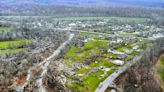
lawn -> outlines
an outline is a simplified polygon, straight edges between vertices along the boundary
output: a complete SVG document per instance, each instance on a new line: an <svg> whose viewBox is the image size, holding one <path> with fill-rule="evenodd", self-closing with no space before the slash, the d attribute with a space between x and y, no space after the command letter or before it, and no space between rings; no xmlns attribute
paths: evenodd
<svg viewBox="0 0 164 92"><path fill-rule="evenodd" d="M126 51L124 50L128 50L132 49L132 46L131 45L128 45L117 49L117 51L122 52Z"/></svg>
<svg viewBox="0 0 164 92"><path fill-rule="evenodd" d="M112 48L107 44L109 44L109 40L103 40L97 39L99 35L85 32L81 32L80 35L81 36L87 36L89 38L94 38L94 40L84 43L84 46L80 47L76 47L76 45L71 46L71 47L65 56L65 59L70 60L71 60L72 65L75 61L75 63L79 62L84 64L84 67L80 69L75 70L75 71L77 75L73 76L71 76L75 78L70 79L70 81L71 83L67 85L70 90L74 92L94 92L100 83L102 82L116 70L122 66L118 66L110 62L110 60L115 59L116 59L117 55L111 53L107 53L107 50ZM116 49L118 51L123 52L128 49L128 50L132 49L132 47L136 45L136 43L127 45L126 46L121 43L122 44L118 44L120 48ZM134 52L127 56L124 60L128 60L133 58L134 56L139 54L141 52L139 51L134 51ZM103 71L99 68L101 68L104 67L107 69L109 69L109 71ZM90 63L85 64L87 63L84 62L88 60L90 60ZM71 65L70 62L69 65ZM102 36L104 36L103 34Z"/></svg>
<svg viewBox="0 0 164 92"><path fill-rule="evenodd" d="M102 55L107 58L116 59L117 55L110 53L105 53L107 54Z"/></svg>
<svg viewBox="0 0 164 92"><path fill-rule="evenodd" d="M101 34L94 32L96 33L90 33L86 31L87 32L80 32L79 35L83 37L89 37L95 39L99 39L101 37L107 37L109 35L105 33L101 33L100 31Z"/></svg>
<svg viewBox="0 0 164 92"><path fill-rule="evenodd" d="M80 74L85 75L81 77L83 81L84 82L74 82L70 84L69 83L69 87L72 91L79 92L94 92L97 87L99 84L101 82L112 73L115 71L118 66L115 65L110 62L110 58L106 57L100 57L104 55L105 54L100 51L103 50L107 50L111 47L108 46L109 41L107 40L95 40L87 42L86 42L83 47L78 48L74 45L71 47L69 51L65 54L66 59L72 60L72 64L74 62L85 62L86 57L91 59L91 63L90 63L84 66L86 67L80 69L75 72L78 74ZM104 77L101 77L102 73L103 74L105 73L101 70L99 70L95 72L88 74L91 70L95 68L102 67L102 66L108 68L112 69L110 70L106 73ZM91 57L95 54L97 63L96 63L94 58Z"/></svg>
<svg viewBox="0 0 164 92"><path fill-rule="evenodd" d="M122 22L132 22L133 21L139 23L144 22L149 18L145 18L133 17L112 17L112 18Z"/></svg>
<svg viewBox="0 0 164 92"><path fill-rule="evenodd" d="M11 41L1 41L0 43L0 47L1 51L3 49L9 49L18 48L26 45L30 43L30 41L28 40L15 40Z"/></svg>
<svg viewBox="0 0 164 92"><path fill-rule="evenodd" d="M24 50L24 48L20 48L16 49L10 49L4 50L0 50L0 54L2 55L3 54L14 54L19 52L23 52Z"/></svg>
<svg viewBox="0 0 164 92"><path fill-rule="evenodd" d="M84 77L84 92L94 92L100 83L101 82L103 81L110 75L115 71L115 69L111 69L111 70L107 72L107 74L103 77L99 76L103 74L103 71L100 71L100 70L96 72L91 74Z"/></svg>
<svg viewBox="0 0 164 92"><path fill-rule="evenodd" d="M74 91L77 92L94 92L97 87L98 87L99 83L106 79L107 77L117 69L118 69L118 66L115 65L108 61L111 59L107 58L98 57L97 59L97 63L93 62L85 67L80 69L75 73L80 74L84 75L81 77L80 78L84 81L82 82L75 82L69 85L69 88ZM99 68L97 67L104 67L112 69L110 70L106 73L104 77L101 77L102 73L103 74L105 73L101 70L99 70L95 72L89 74L90 71L95 68Z"/></svg>
<svg viewBox="0 0 164 92"><path fill-rule="evenodd" d="M85 43L84 49L89 49L97 47L103 49L107 49L108 47L108 42L110 41L104 40L96 40L92 41Z"/></svg>
<svg viewBox="0 0 164 92"><path fill-rule="evenodd" d="M93 55L94 54L95 55L96 53L96 55L100 53L100 49L108 50L106 49L109 48L107 44L108 44L108 41L106 40L93 40L95 41L86 42L84 46L80 48L77 48L74 44L66 54L65 57L68 58L70 58L77 61L84 61L85 59L86 58Z"/></svg>
<svg viewBox="0 0 164 92"><path fill-rule="evenodd" d="M100 58L98 63L93 62L90 66L93 67L98 67L103 66L109 68L114 67L112 66L117 66L109 62L110 60L109 59L101 58Z"/></svg>
<svg viewBox="0 0 164 92"><path fill-rule="evenodd" d="M121 59L125 61L126 61L131 59L135 56L141 53L143 51L140 47L139 51L134 50L130 55L129 53L125 59ZM117 49L117 51L121 52L125 52L125 50L131 50L133 45L132 43L132 45L128 45ZM134 42L134 44L135 44L135 43Z"/></svg>
<svg viewBox="0 0 164 92"><path fill-rule="evenodd" d="M11 30L11 28L5 27L0 27L0 33L1 31L6 32L7 30L7 32Z"/></svg>
<svg viewBox="0 0 164 92"><path fill-rule="evenodd" d="M0 44L0 52L1 56L3 54L14 54L19 52L23 52L25 50L25 46L31 43L31 41L27 40L15 40L11 41L1 41Z"/></svg>

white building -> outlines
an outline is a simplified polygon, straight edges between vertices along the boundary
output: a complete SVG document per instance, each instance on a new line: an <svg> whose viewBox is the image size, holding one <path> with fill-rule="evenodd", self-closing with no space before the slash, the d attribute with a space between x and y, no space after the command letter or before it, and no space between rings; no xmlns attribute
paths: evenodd
<svg viewBox="0 0 164 92"><path fill-rule="evenodd" d="M118 65L124 65L124 61L120 60L111 60L113 61L109 61L112 63Z"/></svg>

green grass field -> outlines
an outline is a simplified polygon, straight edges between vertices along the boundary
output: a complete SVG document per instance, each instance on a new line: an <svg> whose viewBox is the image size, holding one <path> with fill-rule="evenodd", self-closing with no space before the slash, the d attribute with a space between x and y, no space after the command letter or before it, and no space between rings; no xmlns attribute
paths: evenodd
<svg viewBox="0 0 164 92"><path fill-rule="evenodd" d="M103 81L104 80L117 69L118 69L118 66L115 65L109 62L104 61L100 62L96 64L93 63L88 66L88 68L83 68L77 71L77 74L81 74L85 75L79 78L83 79L83 82L75 82L70 84L69 87L72 91L79 92L94 92L97 87L98 87L99 83ZM101 67L99 66L103 66L107 68L111 68L111 70L109 70L105 75L104 72L105 71L99 70L94 72L90 74L88 74L91 70L92 69L96 68L97 67ZM104 74L104 76L105 77L101 77L101 75L102 75Z"/></svg>
<svg viewBox="0 0 164 92"><path fill-rule="evenodd" d="M28 40L15 40L13 41L4 41L0 42L0 49L9 49L21 47L30 43L30 41Z"/></svg>
<svg viewBox="0 0 164 92"><path fill-rule="evenodd" d="M23 47L31 43L31 41L27 40L14 40L12 41L1 41L0 44L0 54L12 54L20 52L23 52L25 48Z"/></svg>
<svg viewBox="0 0 164 92"><path fill-rule="evenodd" d="M150 18L146 18L132 17L113 17L111 16L107 17L101 16L103 17L99 16L101 17L64 17L54 18L57 20L110 20L115 19L122 22L129 22L133 21L138 22L144 22L148 19Z"/></svg>
<svg viewBox="0 0 164 92"><path fill-rule="evenodd" d="M95 41L86 42L84 46L80 48L78 48L74 46L72 46L65 56L65 57L70 58L77 61L84 61L85 59L85 58L89 57L94 54L99 54L100 53L100 49L107 49L108 47L108 41L106 40L93 40Z"/></svg>
<svg viewBox="0 0 164 92"><path fill-rule="evenodd" d="M5 27L0 27L0 32L3 31L1 32L6 32L11 31L11 28Z"/></svg>
<svg viewBox="0 0 164 92"><path fill-rule="evenodd" d="M0 50L0 54L2 55L3 54L14 54L19 52L23 52L24 50L24 48L20 48L16 49L10 49L4 50Z"/></svg>
<svg viewBox="0 0 164 92"><path fill-rule="evenodd" d="M132 46L131 45L128 45L117 49L117 51L122 52L126 51L124 50L128 50L132 49Z"/></svg>
<svg viewBox="0 0 164 92"><path fill-rule="evenodd" d="M90 33L86 31L87 32L80 32L79 35L82 36L87 36L95 38L96 37L100 36L100 34L96 33L98 34L94 33ZM102 33L101 36L108 36L108 34L104 33Z"/></svg>
<svg viewBox="0 0 164 92"><path fill-rule="evenodd" d="M103 57L103 52L102 54L101 50L106 50L110 47L107 45L109 41L107 40L94 40L92 41L86 42L84 46L79 48L73 45L67 53L66 53L65 57L70 59L72 60L72 64L74 62L85 62L86 58L90 58L91 59L91 63L87 65L86 64L87 68L86 67L76 71L78 75L79 74L85 75L81 77L83 80L83 82L76 82L69 84L69 88L73 91L78 92L94 92L97 87L99 84L101 82L112 73L116 70L118 66L115 65L110 62L110 58L100 57L102 55ZM88 74L91 70L98 67L102 67L111 68L104 76L105 77L101 77L102 73L103 74L105 73L101 70L99 70L90 74ZM91 56L96 55L97 58L96 59L97 63L95 63L95 59ZM112 68L113 66L114 68L114 69ZM68 65L68 62L67 63Z"/></svg>

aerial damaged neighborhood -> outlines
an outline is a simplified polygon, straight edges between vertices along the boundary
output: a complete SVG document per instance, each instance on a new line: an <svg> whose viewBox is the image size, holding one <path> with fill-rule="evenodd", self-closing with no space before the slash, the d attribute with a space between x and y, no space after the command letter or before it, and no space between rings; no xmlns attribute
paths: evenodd
<svg viewBox="0 0 164 92"><path fill-rule="evenodd" d="M130 0L126 6L123 2L128 0L122 0L121 4L115 1L102 0L103 2L92 0L87 2L79 0L75 1L63 0L46 0L28 0L30 1L23 0L13 4L12 0L5 1L0 1L1 6L0 13L0 88L0 92L163 92L164 72L164 9L161 7L162 1L158 7L156 6L158 2L149 2L149 4L138 4L135 6Z"/></svg>

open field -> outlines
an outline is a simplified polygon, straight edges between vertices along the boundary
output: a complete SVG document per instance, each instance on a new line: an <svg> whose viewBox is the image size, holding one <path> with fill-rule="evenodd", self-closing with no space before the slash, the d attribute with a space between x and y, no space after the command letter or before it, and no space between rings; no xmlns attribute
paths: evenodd
<svg viewBox="0 0 164 92"><path fill-rule="evenodd" d="M0 42L0 49L8 49L17 48L21 47L30 43L30 41L28 40L16 40L12 41L4 41Z"/></svg>
<svg viewBox="0 0 164 92"><path fill-rule="evenodd" d="M123 22L133 22L131 21L140 22L144 22L150 18L146 18L132 17L116 17L108 16L110 17L105 17L101 16L103 17L64 17L54 18L57 20L108 20L108 21L113 19Z"/></svg>
<svg viewBox="0 0 164 92"><path fill-rule="evenodd" d="M103 40L96 40L98 41L93 41L85 43L85 46L81 48L78 48L74 46L73 45L66 55L66 57L71 58L75 60L84 61L84 60L86 57L86 56L90 57L89 56L93 54L91 53L99 54L100 53L100 49L99 51L100 47L102 49L109 48L107 46L107 42L109 41Z"/></svg>
<svg viewBox="0 0 164 92"><path fill-rule="evenodd" d="M56 17L48 16L43 16L46 18L52 17L53 19L58 20L77 20L75 21L80 20L78 21L83 20L110 20L114 19L122 21L128 21L126 22L131 21L143 22L147 20L150 20L150 18L145 18L147 17L143 18L145 17L121 17L107 16L101 16L93 17L95 16L90 17L86 16L85 18L85 16L79 17L75 16L75 17L66 16L68 17L59 17L61 16ZM0 16L0 19L15 19L20 18L20 17L20 16ZM42 16L21 16L22 19L23 17L24 19L27 18L31 18L29 17L35 18L39 18Z"/></svg>
<svg viewBox="0 0 164 92"><path fill-rule="evenodd" d="M0 32L7 32L11 31L11 28L5 27L0 27Z"/></svg>
<svg viewBox="0 0 164 92"><path fill-rule="evenodd" d="M2 55L3 54L14 54L20 52L22 52L26 49L22 48L17 48L19 49L10 49L4 50L0 50L0 54Z"/></svg>
<svg viewBox="0 0 164 92"><path fill-rule="evenodd" d="M0 44L0 54L14 54L15 53L24 51L25 47L26 46L31 43L29 40L14 40L12 41L1 41Z"/></svg>

